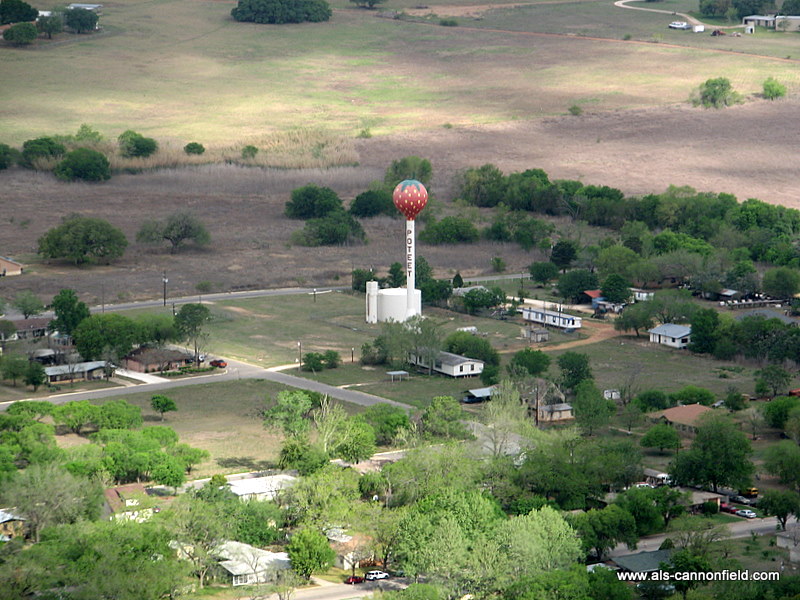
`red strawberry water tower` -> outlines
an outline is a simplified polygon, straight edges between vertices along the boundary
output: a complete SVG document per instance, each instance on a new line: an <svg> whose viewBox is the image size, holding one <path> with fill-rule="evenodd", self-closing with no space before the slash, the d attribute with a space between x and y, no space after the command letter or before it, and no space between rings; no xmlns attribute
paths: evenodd
<svg viewBox="0 0 800 600"><path fill-rule="evenodd" d="M410 318L418 314L414 301L415 287L415 219L419 213L427 204L428 196L427 190L422 183L416 180L404 180L397 185L393 193L393 202L398 209L406 218L405 238L406 250L407 303L406 318Z"/></svg>

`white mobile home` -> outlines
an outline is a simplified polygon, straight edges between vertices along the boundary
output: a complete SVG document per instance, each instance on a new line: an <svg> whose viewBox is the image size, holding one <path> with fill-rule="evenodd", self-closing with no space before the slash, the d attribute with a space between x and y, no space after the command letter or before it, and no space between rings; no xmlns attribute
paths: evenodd
<svg viewBox="0 0 800 600"><path fill-rule="evenodd" d="M564 329L576 329L581 328L583 318L559 311L554 311L541 308L535 308L523 307L521 310L524 320L529 322L543 325L547 325Z"/></svg>
<svg viewBox="0 0 800 600"><path fill-rule="evenodd" d="M481 374L484 368L484 362L480 360L466 357L442 351L438 353L433 366L434 371L454 377L458 377L477 376ZM413 365L423 368L431 368L426 356L417 356L412 353L409 356L409 362Z"/></svg>
<svg viewBox="0 0 800 600"><path fill-rule="evenodd" d="M650 342L656 343L680 349L685 348L691 343L691 326L672 324L668 324L663 324L648 331L650 335Z"/></svg>

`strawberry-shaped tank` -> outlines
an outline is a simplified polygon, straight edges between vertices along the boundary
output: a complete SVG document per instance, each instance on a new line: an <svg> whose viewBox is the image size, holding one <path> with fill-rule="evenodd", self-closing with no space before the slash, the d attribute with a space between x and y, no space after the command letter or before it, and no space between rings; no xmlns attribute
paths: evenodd
<svg viewBox="0 0 800 600"><path fill-rule="evenodd" d="M419 213L427 204L428 194L426 189L422 183L416 180L404 180L397 185L393 193L393 202L400 212L405 215L407 220L413 221Z"/></svg>

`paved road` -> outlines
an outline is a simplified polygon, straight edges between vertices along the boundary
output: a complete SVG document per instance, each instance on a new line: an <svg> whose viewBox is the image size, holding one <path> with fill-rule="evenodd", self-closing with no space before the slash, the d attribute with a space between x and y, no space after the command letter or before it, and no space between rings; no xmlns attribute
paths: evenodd
<svg viewBox="0 0 800 600"><path fill-rule="evenodd" d="M731 523L727 526L730 533L729 538L734 539L748 537L753 533L762 535L775 532L778 525L777 517L769 517L749 520L743 518L741 522ZM637 548L632 550L623 544L619 545L608 554L612 557L628 555L644 551L653 551L658 550L660 546L670 534L660 534L658 535L641 538L637 545Z"/></svg>
<svg viewBox="0 0 800 600"><path fill-rule="evenodd" d="M245 379L262 379L282 384L290 387L323 393L333 398L363 406L385 403L400 407L406 410L411 409L408 405L355 390L339 388L282 372L272 371L240 361L228 360L228 367L225 371L156 383L147 383L129 387L107 388L89 391L59 394L37 399L50 401L56 404L62 404L68 401L123 396L141 392L150 393L158 392L179 387ZM0 402L0 410L3 410L14 401Z"/></svg>

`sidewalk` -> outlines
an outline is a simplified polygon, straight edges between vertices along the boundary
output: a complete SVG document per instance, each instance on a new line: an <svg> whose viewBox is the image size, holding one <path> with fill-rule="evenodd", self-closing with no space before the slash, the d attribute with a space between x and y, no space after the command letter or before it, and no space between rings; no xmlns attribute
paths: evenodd
<svg viewBox="0 0 800 600"><path fill-rule="evenodd" d="M137 372L125 369L116 369L114 374L145 383L162 383L172 381L170 379L149 374Z"/></svg>

